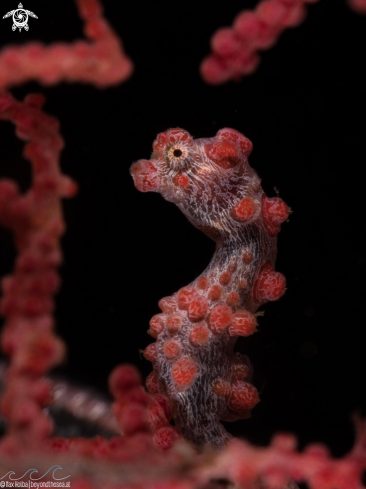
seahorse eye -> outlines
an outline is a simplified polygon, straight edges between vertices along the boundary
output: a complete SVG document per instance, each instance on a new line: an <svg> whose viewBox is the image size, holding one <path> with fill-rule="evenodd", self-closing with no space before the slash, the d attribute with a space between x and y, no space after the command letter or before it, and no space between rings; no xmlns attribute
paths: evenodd
<svg viewBox="0 0 366 489"><path fill-rule="evenodd" d="M174 165L174 167L180 166L181 165L185 163L185 161L189 155L189 153L187 147L183 144L176 143L167 150L167 157L168 161Z"/></svg>

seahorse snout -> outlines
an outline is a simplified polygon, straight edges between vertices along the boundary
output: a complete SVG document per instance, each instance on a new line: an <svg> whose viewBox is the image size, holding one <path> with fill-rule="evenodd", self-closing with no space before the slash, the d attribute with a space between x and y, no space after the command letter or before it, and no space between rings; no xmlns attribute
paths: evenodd
<svg viewBox="0 0 366 489"><path fill-rule="evenodd" d="M133 178L135 186L138 190L142 192L157 191L160 181L158 170L151 160L147 160L141 159L134 163L130 168L130 173Z"/></svg>

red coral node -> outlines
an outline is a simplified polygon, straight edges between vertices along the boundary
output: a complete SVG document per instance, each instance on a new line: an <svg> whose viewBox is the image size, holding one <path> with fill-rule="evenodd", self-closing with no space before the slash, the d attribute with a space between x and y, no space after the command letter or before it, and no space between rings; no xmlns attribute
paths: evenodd
<svg viewBox="0 0 366 489"><path fill-rule="evenodd" d="M220 56L229 56L238 52L241 48L241 44L235 32L230 28L222 28L217 30L211 39L211 47L214 52Z"/></svg>
<svg viewBox="0 0 366 489"><path fill-rule="evenodd" d="M124 404L120 405L118 401L114 405L114 412L117 420L125 436L130 436L138 432L142 432L149 431L149 426L147 413L145 408L141 404L135 403Z"/></svg>
<svg viewBox="0 0 366 489"><path fill-rule="evenodd" d="M262 267L253 288L253 296L254 300L258 303L262 303L268 301L273 301L277 300L284 294L286 285L286 280L283 274L274 271L273 267L270 262L266 262Z"/></svg>
<svg viewBox="0 0 366 489"><path fill-rule="evenodd" d="M233 337L236 336L248 336L252 334L256 331L257 322L256 318L253 314L246 310L242 310L235 313L233 316L232 322L228 329L229 336Z"/></svg>
<svg viewBox="0 0 366 489"><path fill-rule="evenodd" d="M173 365L172 370L172 376L173 380L178 388L188 388L192 383L196 377L198 373L198 367L194 361L189 358L185 357L179 360Z"/></svg>
<svg viewBox="0 0 366 489"><path fill-rule="evenodd" d="M244 197L230 212L231 217L236 221L241 222L245 222L250 220L254 215L256 211L257 207L256 203L253 199L249 197Z"/></svg>
<svg viewBox="0 0 366 489"><path fill-rule="evenodd" d="M259 3L255 11L257 16L260 20L268 25L281 27L285 19L288 12L288 8L282 3L277 0L266 0Z"/></svg>
<svg viewBox="0 0 366 489"><path fill-rule="evenodd" d="M269 235L273 237L277 235L280 230L281 223L287 220L289 215L289 209L283 200L277 197L269 198L264 195L262 199L262 210L263 222L266 228Z"/></svg>
<svg viewBox="0 0 366 489"><path fill-rule="evenodd" d="M257 390L252 384L242 381L235 381L231 386L231 390L230 395L228 401L228 407L232 410L236 412L240 412L247 409L252 409L260 401Z"/></svg>
<svg viewBox="0 0 366 489"><path fill-rule="evenodd" d="M200 72L203 79L208 83L214 85L218 85L227 82L231 77L231 73L228 67L226 62L220 57L211 55L205 58L202 62L200 66Z"/></svg>
<svg viewBox="0 0 366 489"><path fill-rule="evenodd" d="M123 397L127 391L137 386L141 385L141 376L137 369L133 365L124 364L116 367L111 373L109 377L109 389L112 395L117 399L119 399Z"/></svg>
<svg viewBox="0 0 366 489"><path fill-rule="evenodd" d="M159 429L154 433L154 441L156 445L160 450L165 451L170 449L173 445L176 440L178 440L181 436L177 428L171 426L167 426Z"/></svg>
<svg viewBox="0 0 366 489"><path fill-rule="evenodd" d="M222 333L231 323L233 315L232 310L229 306L225 305L216 305L212 310L209 316L208 324L210 329L213 333L217 335Z"/></svg>

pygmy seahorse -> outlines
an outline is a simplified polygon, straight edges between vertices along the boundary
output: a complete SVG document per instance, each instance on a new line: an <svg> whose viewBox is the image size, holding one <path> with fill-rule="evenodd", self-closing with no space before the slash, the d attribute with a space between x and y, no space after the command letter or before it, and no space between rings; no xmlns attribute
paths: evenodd
<svg viewBox="0 0 366 489"><path fill-rule="evenodd" d="M153 371L147 379L147 387L153 393L165 393L172 402L175 422L185 438L200 448L206 444L219 448L224 446L230 437L219 420L233 420L250 417L250 411L259 401L258 391L251 383L252 367L247 357L233 351L238 336L248 336L256 331L257 322L255 312L264 302L280 299L285 290L285 277L274 270L277 248L277 237L281 223L288 218L290 208L278 197L267 198L262 189L259 178L247 161L253 144L237 130L226 128L222 129L212 138L193 139L187 131L177 128L159 134L153 144L153 152L150 160L140 160L132 165L131 172L137 190L158 192L167 200L175 203L193 224L216 242L216 250L208 267L197 279L171 296L160 300L159 305L162 312L151 319L149 333L157 340L145 349L144 356L153 363Z"/></svg>

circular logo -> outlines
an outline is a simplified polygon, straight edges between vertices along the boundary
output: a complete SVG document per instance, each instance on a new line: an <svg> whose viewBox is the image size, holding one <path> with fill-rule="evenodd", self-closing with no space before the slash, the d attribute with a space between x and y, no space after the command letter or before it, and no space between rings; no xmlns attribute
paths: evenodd
<svg viewBox="0 0 366 489"><path fill-rule="evenodd" d="M13 14L13 21L16 26L16 27L21 28L25 26L27 24L28 20L28 14L26 10L22 9L16 9Z"/></svg>

